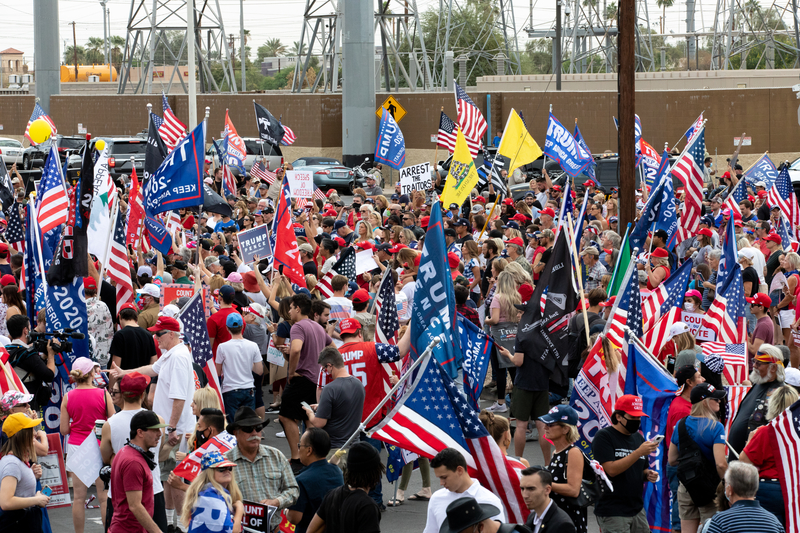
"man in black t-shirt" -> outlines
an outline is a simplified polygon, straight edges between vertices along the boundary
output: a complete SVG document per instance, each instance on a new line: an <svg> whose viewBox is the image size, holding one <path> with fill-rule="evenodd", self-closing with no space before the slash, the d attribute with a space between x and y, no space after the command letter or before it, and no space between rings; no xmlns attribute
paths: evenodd
<svg viewBox="0 0 800 533"><path fill-rule="evenodd" d="M655 452L658 444L651 441L645 441L639 430L641 416L647 416L642 410L642 398L632 395L624 395L617 400L611 417L613 425L602 429L597 432L592 443L593 456L603 468L614 488L614 492L608 491L604 492L595 506L595 513L601 531L640 533L649 533L650 530L643 504L643 481L656 482L658 478L658 473L648 468L647 456Z"/></svg>
<svg viewBox="0 0 800 533"><path fill-rule="evenodd" d="M119 313L120 330L115 333L109 349L111 361L124 370L133 369L152 364L157 360L155 345L152 334L138 325L138 312L134 304L129 303L121 306Z"/></svg>

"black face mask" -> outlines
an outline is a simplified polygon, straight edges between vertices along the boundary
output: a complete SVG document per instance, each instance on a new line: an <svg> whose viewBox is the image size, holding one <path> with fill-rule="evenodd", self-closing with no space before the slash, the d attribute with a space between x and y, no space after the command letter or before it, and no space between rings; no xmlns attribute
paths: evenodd
<svg viewBox="0 0 800 533"><path fill-rule="evenodd" d="M640 420L633 420L622 418L626 423L622 424L625 429L632 434L637 432L639 430L641 422Z"/></svg>
<svg viewBox="0 0 800 533"><path fill-rule="evenodd" d="M195 439L196 447L199 448L208 441L210 437L206 437L204 431L196 430L196 435Z"/></svg>

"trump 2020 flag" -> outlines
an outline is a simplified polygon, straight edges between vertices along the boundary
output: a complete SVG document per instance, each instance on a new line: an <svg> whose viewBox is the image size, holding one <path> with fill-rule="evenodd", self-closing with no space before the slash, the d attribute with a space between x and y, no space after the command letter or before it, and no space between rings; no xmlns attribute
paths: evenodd
<svg viewBox="0 0 800 533"><path fill-rule="evenodd" d="M637 248L642 251L649 231L654 231L654 226L657 222L660 214L663 197L664 180L663 179L653 191L641 213L641 217L634 228L629 235L630 249Z"/></svg>
<svg viewBox="0 0 800 533"><path fill-rule="evenodd" d="M578 442L584 452L588 457L593 458L591 446L594 436L598 430L611 425L611 414L614 400L612 396L608 371L603 351L603 338L601 334L597 338L575 381L569 405L577 411L579 419L578 431L581 437Z"/></svg>
<svg viewBox="0 0 800 533"><path fill-rule="evenodd" d="M644 351L632 340L628 339L628 378L625 384L625 394L639 395L642 399L643 409L649 416L641 418L640 431L646 440L651 440L657 436L665 434L668 412L678 387L674 379L658 361ZM648 523L652 531L670 531L670 511L669 482L665 467L667 457L668 443L662 441L654 454L648 457L648 468L658 473L660 479L655 483L646 482L644 489L644 503Z"/></svg>
<svg viewBox="0 0 800 533"><path fill-rule="evenodd" d="M752 187L755 191L755 184L761 180L765 183L765 190L769 190L771 188L778 176L778 171L767 154L764 154L755 164L744 173L744 178L748 186Z"/></svg>
<svg viewBox="0 0 800 533"><path fill-rule="evenodd" d="M400 129L395 120L389 112L384 109L382 113L376 144L374 157L376 161L389 165L393 169L399 170L403 167L405 159L405 144L404 137Z"/></svg>
<svg viewBox="0 0 800 533"><path fill-rule="evenodd" d="M573 135L550 113L549 120L544 151L545 154L558 161L562 169L568 174L573 177L577 177L585 171L587 167L594 163L593 157L580 147Z"/></svg>
<svg viewBox="0 0 800 533"><path fill-rule="evenodd" d="M493 339L469 320L459 313L458 322L461 346L464 352L464 359L462 363L464 388L472 407L479 410L479 400L482 392L490 358L494 344Z"/></svg>
<svg viewBox="0 0 800 533"><path fill-rule="evenodd" d="M186 137L175 148L165 159L154 175L145 185L144 198L145 211L150 217L159 213L183 207L201 205L203 201L203 168L205 156L206 121L201 121L199 125Z"/></svg>
<svg viewBox="0 0 800 533"><path fill-rule="evenodd" d="M463 357L458 333L453 284L449 271L443 267L447 262L446 244L444 238L440 203L435 202L431 210L431 215L419 265L411 321L411 344L410 353L413 360L417 359L436 335L442 340L433 350L433 354L451 378L455 379Z"/></svg>

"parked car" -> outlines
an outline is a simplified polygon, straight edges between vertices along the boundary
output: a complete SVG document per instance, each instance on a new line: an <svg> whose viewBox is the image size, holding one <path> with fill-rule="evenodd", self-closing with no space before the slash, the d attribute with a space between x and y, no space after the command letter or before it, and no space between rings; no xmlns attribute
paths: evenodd
<svg viewBox="0 0 800 533"><path fill-rule="evenodd" d="M69 155L75 153L83 147L86 141L85 137L79 136L67 136L57 135L38 145L32 145L25 149L22 155L22 166L24 170L31 170L35 168L43 167L48 153L49 153L52 143L55 143L62 165L67 159Z"/></svg>
<svg viewBox="0 0 800 533"><path fill-rule="evenodd" d="M140 179L144 176L145 153L148 139L138 136L133 137L100 137L91 139L91 147L100 139L105 142L109 150L109 168L112 178L117 178L124 174L129 175L134 167ZM67 179L77 178L80 174L81 166L81 156L76 153L70 156L67 172ZM131 157L135 158L132 165Z"/></svg>
<svg viewBox="0 0 800 533"><path fill-rule="evenodd" d="M245 170L249 173L256 160L263 155L266 159L268 169L273 171L284 164L284 159L280 147L275 147L258 138L243 138L246 150L246 157L244 163ZM216 147L210 146L206 152L206 156L213 159L215 168L219 166L219 162ZM221 149L224 154L224 139L218 139L213 142ZM235 168L231 168L232 173L237 176L239 175L239 170Z"/></svg>
<svg viewBox="0 0 800 533"><path fill-rule="evenodd" d="M0 155L8 168L14 164L20 165L23 160L23 155L24 148L21 142L10 138L0 138Z"/></svg>
<svg viewBox="0 0 800 533"><path fill-rule="evenodd" d="M321 189L335 188L341 190L346 190L350 193L351 183L354 173L351 169L345 166L338 160L333 158L319 157L304 157L296 160L291 163L294 170L312 171L313 175L314 184Z"/></svg>

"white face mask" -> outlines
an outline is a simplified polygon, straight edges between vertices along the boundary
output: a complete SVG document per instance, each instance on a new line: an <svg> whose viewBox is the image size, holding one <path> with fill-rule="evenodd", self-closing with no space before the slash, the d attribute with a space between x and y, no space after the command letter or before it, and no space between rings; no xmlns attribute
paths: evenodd
<svg viewBox="0 0 800 533"><path fill-rule="evenodd" d="M684 304L684 309L688 312L693 312L695 308L695 305L692 303L687 302L685 303Z"/></svg>

